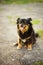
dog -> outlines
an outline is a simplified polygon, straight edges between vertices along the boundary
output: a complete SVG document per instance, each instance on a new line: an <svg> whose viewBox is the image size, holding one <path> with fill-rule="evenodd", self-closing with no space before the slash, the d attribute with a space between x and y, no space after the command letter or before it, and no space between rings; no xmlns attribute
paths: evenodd
<svg viewBox="0 0 43 65"><path fill-rule="evenodd" d="M38 35L39 34L35 34L34 29L33 29L31 21L32 21L32 18L26 18L28 19L22 18L24 19L18 18L17 21L17 29L18 35L19 39L18 37L18 42L15 44L18 44L17 49L21 49L23 45L24 46L29 50L32 50L32 47L35 42L36 42L36 38Z"/></svg>

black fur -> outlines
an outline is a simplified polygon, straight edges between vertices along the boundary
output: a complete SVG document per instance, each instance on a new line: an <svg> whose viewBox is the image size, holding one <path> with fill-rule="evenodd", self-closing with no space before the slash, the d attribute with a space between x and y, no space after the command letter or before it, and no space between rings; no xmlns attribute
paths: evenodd
<svg viewBox="0 0 43 65"><path fill-rule="evenodd" d="M18 32L20 33L18 33L22 40L23 39L24 39L30 36L31 36L32 28L30 30L28 29L23 35L21 31Z"/></svg>
<svg viewBox="0 0 43 65"><path fill-rule="evenodd" d="M24 39L30 36L31 36L31 32L33 31L32 27L32 23L31 22L29 22L33 20L31 18L23 19L18 18L17 21L17 27L19 27L19 24L23 24L21 25L27 24L28 25L29 24L30 25L30 29L28 29L23 35L22 33L19 29L18 32L18 33L21 38Z"/></svg>
<svg viewBox="0 0 43 65"><path fill-rule="evenodd" d="M31 21L33 20L31 18L23 19L18 18L17 20L17 24L18 34L21 39L25 39L31 36L32 37L25 42L28 42L31 43L29 42L34 43L36 40L36 36L37 38L38 34L36 35L33 29ZM29 25L29 29L23 34L22 33L19 29L19 24L22 24L22 26L26 24L27 25Z"/></svg>

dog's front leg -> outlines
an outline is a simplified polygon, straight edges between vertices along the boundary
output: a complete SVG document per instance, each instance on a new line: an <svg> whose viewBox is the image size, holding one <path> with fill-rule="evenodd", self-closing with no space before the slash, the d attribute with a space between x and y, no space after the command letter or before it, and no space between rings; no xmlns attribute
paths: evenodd
<svg viewBox="0 0 43 65"><path fill-rule="evenodd" d="M20 38L19 37L17 49L21 49L22 47L22 42Z"/></svg>
<svg viewBox="0 0 43 65"><path fill-rule="evenodd" d="M28 45L28 50L32 50L32 43L31 43L29 44Z"/></svg>

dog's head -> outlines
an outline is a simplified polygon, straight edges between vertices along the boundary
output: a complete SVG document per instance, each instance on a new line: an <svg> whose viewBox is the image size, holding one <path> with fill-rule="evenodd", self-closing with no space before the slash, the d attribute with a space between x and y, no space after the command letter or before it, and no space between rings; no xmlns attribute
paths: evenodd
<svg viewBox="0 0 43 65"><path fill-rule="evenodd" d="M31 18L23 19L18 18L17 21L17 26L18 30L19 30L23 33L25 33L32 25L31 21L33 20Z"/></svg>

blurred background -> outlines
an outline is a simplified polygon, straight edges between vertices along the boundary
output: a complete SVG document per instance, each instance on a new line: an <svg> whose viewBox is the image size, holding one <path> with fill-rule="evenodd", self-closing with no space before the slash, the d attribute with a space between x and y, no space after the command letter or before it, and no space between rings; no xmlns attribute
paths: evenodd
<svg viewBox="0 0 43 65"><path fill-rule="evenodd" d="M39 35L38 44L38 46L36 45L35 49L33 49L32 53L29 54L32 55L31 57L29 56L28 60L30 57L31 61L33 59L34 61L37 57L38 59L37 60L39 60L39 59L42 60L43 60L43 0L0 0L0 65L8 65L9 62L9 65L14 65L13 61L15 61L13 60L17 58L15 57L19 55L21 57L24 53L24 56L26 51L26 53L27 53L26 49L25 52L24 51L24 50L19 51L21 52L18 51L18 53L16 47L13 47L13 43L17 41L18 37L17 39L18 34L17 36L17 30L16 26L17 18L27 18L31 17L32 19L32 21L31 21L33 25L33 27L36 33L37 31ZM38 62L40 63L36 63L36 65L41 65L42 64L43 65L43 62ZM33 55L32 54L33 52L35 54ZM40 51L41 49L41 53ZM21 54L19 54L20 52ZM14 54L15 53L17 54ZM33 57L34 56L34 59Z"/></svg>
<svg viewBox="0 0 43 65"><path fill-rule="evenodd" d="M33 19L32 24L33 24L35 31L38 30L38 33L41 33L42 32L42 34L40 34L42 36L43 33L43 30L42 29L43 29L43 0L0 0L0 19L1 21L0 21L0 25L2 29L1 29L2 32L1 33L0 35L2 34L2 36L0 36L0 37L3 37L1 39L4 37L4 38L6 38L4 39L5 40L5 39L9 41L14 41L14 37L17 37L17 35L16 34L17 34L17 32L15 28L16 28L16 21L19 16L20 18L28 18L31 17ZM41 32L39 32L40 30ZM16 31L16 33L15 32ZM15 38L15 39L17 39ZM15 29L15 30L14 29ZM9 35L9 36L8 36ZM14 37L13 36L14 36Z"/></svg>
<svg viewBox="0 0 43 65"><path fill-rule="evenodd" d="M22 4L31 3L38 2L42 3L43 1L43 0L0 0L0 3L4 3L9 4L7 3L12 4L10 3Z"/></svg>

